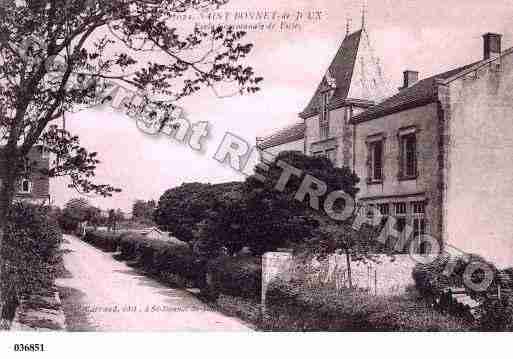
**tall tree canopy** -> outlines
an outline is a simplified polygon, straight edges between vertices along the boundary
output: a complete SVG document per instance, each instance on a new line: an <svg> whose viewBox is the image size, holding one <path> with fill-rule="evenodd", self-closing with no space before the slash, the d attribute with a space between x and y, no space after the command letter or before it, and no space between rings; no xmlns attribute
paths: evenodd
<svg viewBox="0 0 513 359"><path fill-rule="evenodd" d="M128 109L145 121L163 123L170 120L179 100L207 86L219 95L221 84L229 84L234 94L258 91L257 83L262 79L255 77L252 68L243 64L243 60L252 48L251 44L240 43L244 33L223 26L213 27L208 31L192 28L188 31L179 31L173 22L173 16L179 13L214 9L226 4L228 0L185 0L167 1L145 0L43 0L35 1L7 0L0 3L0 84L0 139L6 145L2 148L10 164L3 173L3 204L12 197L14 179L18 174L21 161L35 143L44 142L57 159L48 174L52 176L67 176L71 178L71 186L85 192L94 192L107 196L116 190L113 186L97 184L92 181L98 160L96 152L90 152L81 146L78 138L51 123L71 112L104 102L107 91L119 85L126 86L141 95L141 101L135 110L134 104L124 103Z"/></svg>
<svg viewBox="0 0 513 359"><path fill-rule="evenodd" d="M68 113L100 104L109 98L110 91L123 85L138 95L140 100L136 105L127 101L122 104L143 123L155 123L161 128L173 120L178 101L204 88L209 88L218 96L256 92L261 79L255 76L253 69L244 62L253 45L241 42L245 34L228 27L218 26L207 29L176 27L173 20L177 14L216 9L226 4L226 0L4 0L0 4L0 138L2 157L7 159L0 174L2 185L0 192L0 242L6 216L12 205L16 181L20 176L26 156L34 145L42 143L54 154L51 168L44 173L51 177L66 176L71 179L70 186L82 192L109 196L118 189L109 184L98 184L94 180L96 166L99 162L96 152L91 152L82 146L78 137L57 126L54 121L61 119Z"/></svg>

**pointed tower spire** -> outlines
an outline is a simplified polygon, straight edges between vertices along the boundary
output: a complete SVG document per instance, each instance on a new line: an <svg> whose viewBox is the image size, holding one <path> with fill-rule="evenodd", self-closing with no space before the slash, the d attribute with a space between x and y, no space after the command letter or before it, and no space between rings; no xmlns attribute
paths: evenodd
<svg viewBox="0 0 513 359"><path fill-rule="evenodd" d="M363 0L362 9L362 13L361 26L362 30L365 30L366 24L366 12L367 14L366 2L367 1Z"/></svg>
<svg viewBox="0 0 513 359"><path fill-rule="evenodd" d="M346 17L346 37L350 34L351 26L351 19L348 14Z"/></svg>

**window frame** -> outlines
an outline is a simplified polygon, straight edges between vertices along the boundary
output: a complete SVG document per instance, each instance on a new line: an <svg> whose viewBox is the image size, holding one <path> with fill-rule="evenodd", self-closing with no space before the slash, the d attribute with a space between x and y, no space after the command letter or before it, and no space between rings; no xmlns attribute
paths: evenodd
<svg viewBox="0 0 513 359"><path fill-rule="evenodd" d="M329 104L329 91L324 91L326 92L321 93L321 107L319 115L319 136L321 139L325 139L329 138L330 134L330 116L328 102Z"/></svg>
<svg viewBox="0 0 513 359"><path fill-rule="evenodd" d="M21 194L30 194L32 193L33 185L32 181L28 178L25 177L20 180L18 188L18 193ZM28 188L25 192L24 187L24 183L28 183Z"/></svg>
<svg viewBox="0 0 513 359"><path fill-rule="evenodd" d="M398 180L412 180L418 178L419 173L418 166L418 129L414 126L400 129L398 134L399 150L399 167ZM408 151L407 145L409 145L407 141L412 138L414 139L414 148L413 152ZM410 173L411 167L409 166L411 162L408 156L411 153L413 153L413 169Z"/></svg>
<svg viewBox="0 0 513 359"><path fill-rule="evenodd" d="M367 138L366 145L367 143L367 184L378 184L383 183L384 179L385 157L386 146L385 145L386 141L386 137L383 135L375 135ZM376 161L375 163L376 155L376 147L378 143L381 148L380 159L380 166L379 177L376 176Z"/></svg>

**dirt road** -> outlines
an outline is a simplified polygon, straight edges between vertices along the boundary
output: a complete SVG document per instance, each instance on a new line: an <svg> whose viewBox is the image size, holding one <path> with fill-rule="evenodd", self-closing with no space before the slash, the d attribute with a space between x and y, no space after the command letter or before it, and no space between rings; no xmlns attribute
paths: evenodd
<svg viewBox="0 0 513 359"><path fill-rule="evenodd" d="M71 236L66 236L64 247L67 252L64 258L65 266L70 274L57 282L63 303L68 330L75 331L246 331L251 330L247 325L235 318L228 317L211 309L187 291L167 287L145 276L121 262L114 260L111 253L105 253Z"/></svg>

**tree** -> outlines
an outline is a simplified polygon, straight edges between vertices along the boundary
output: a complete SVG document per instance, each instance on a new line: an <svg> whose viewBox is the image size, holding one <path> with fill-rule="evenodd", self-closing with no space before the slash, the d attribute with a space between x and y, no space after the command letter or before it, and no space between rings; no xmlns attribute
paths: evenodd
<svg viewBox="0 0 513 359"><path fill-rule="evenodd" d="M283 152L269 165L269 169L263 174L267 180L263 182L251 176L244 182L235 187L218 188L220 193L209 196L208 209L203 211L206 215L197 230L195 245L208 255L214 256L224 246L230 254L236 253L245 247L250 247L253 253L260 254L282 247L303 246L316 235L325 214L311 209L307 202L296 201L295 195L306 175L311 175L327 184L328 192L342 190L354 197L358 190L356 186L358 179L348 168L336 168L328 159L308 156L297 152ZM275 188L284 170L279 164L281 160L303 172L300 177L292 176L284 190L280 191ZM320 201L321 209L325 198L321 196Z"/></svg>
<svg viewBox="0 0 513 359"><path fill-rule="evenodd" d="M382 245L374 240L379 233L379 229L366 224L362 225L360 230L353 229L351 225L355 213L345 221L337 221L331 218L323 211L310 208L309 201L301 202L295 201L294 197L306 175L312 176L326 184L326 194L342 190L354 199L358 191L357 185L360 179L347 167L338 168L334 166L330 160L324 157L308 156L298 152L287 151L279 154L269 168L265 175L269 180L263 183L252 177L248 178L247 183L256 190L260 202L272 203L271 209L275 211L280 207L283 214L270 214L274 218L289 218L298 221L302 218L309 218L311 222L301 222L303 227L295 228L296 224L291 226L296 239L291 240L300 254L308 258L315 256L319 258L323 258L330 254L339 253L345 254L348 271L348 281L352 288L352 261L372 261L376 259L375 253L383 251ZM284 191L276 192L274 187L283 171L282 167L277 165L279 161L283 161L289 166L301 170L302 176L291 176ZM319 208L323 209L326 195L319 197ZM335 203L334 210L342 210L342 203ZM278 233L286 239L290 234ZM266 213L272 213L268 209ZM257 189L266 189L261 191Z"/></svg>
<svg viewBox="0 0 513 359"><path fill-rule="evenodd" d="M155 221L160 228L171 233L179 239L183 241L190 242L195 238L195 232L198 230L197 225L211 216L213 211L218 204L221 196L237 187L241 187L241 183L234 182L220 184L186 183L178 187L167 190L159 199L154 215Z"/></svg>
<svg viewBox="0 0 513 359"><path fill-rule="evenodd" d="M87 220L89 215L89 210L91 205L87 199L81 198L75 198L68 201L65 206L64 211L70 214L70 216L78 221L82 222Z"/></svg>
<svg viewBox="0 0 513 359"><path fill-rule="evenodd" d="M69 186L83 192L109 196L120 190L108 184L98 184L93 181L98 160L96 152L91 152L81 146L78 137L55 125L55 120L63 119L67 113L105 102L111 97L103 94L119 85L127 86L142 94L138 105L123 102L127 111L131 111L143 125L156 124L160 130L170 123L178 101L204 88L210 88L220 97L219 84L232 85L235 94L256 92L261 78L256 77L251 67L241 64L253 45L240 42L245 34L228 27L217 26L206 31L196 28L188 33L181 33L173 24L172 18L178 13L217 8L227 3L227 0L176 0L166 1L144 0L5 0L0 3L0 82L0 140L5 143L0 154L5 161L1 178L3 186L0 192L0 249L6 215L12 206L16 182L22 172L27 154L36 144L44 144L55 157L51 168L43 173L50 177L67 176L70 180Z"/></svg>
<svg viewBox="0 0 513 359"><path fill-rule="evenodd" d="M295 196L306 176L312 176L326 185L326 194L336 191L342 190L354 198L358 191L357 185L360 179L347 167L335 167L329 159L316 156L310 156L294 151L283 151L269 165L267 171L263 172L257 167L256 172L261 174L267 179L264 183L253 176L246 179L246 194L250 227L247 227L254 247L258 248L257 252L265 252L281 245L302 246L316 236L319 229L329 218L322 210L327 195L319 197L319 210L311 208L308 198L302 202L296 200ZM300 176L291 176L283 190L276 190L276 186L283 172L282 162L302 172ZM258 227L251 228L251 223L258 223Z"/></svg>
<svg viewBox="0 0 513 359"><path fill-rule="evenodd" d="M67 202L63 210L60 214L58 222L62 229L66 232L74 232L77 228L80 223L88 220L90 208L91 206L88 200L81 198L74 198Z"/></svg>
<svg viewBox="0 0 513 359"><path fill-rule="evenodd" d="M156 207L156 202L153 200L148 201L140 200L136 200L132 207L132 215L134 219L140 221L145 222L149 222L153 221L154 212Z"/></svg>
<svg viewBox="0 0 513 359"><path fill-rule="evenodd" d="M125 215L123 211L120 209L110 209L108 212L108 221L107 219L108 230L112 230L116 231L118 228L118 224L125 219Z"/></svg>

